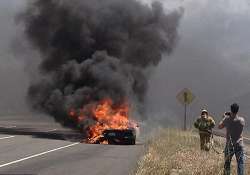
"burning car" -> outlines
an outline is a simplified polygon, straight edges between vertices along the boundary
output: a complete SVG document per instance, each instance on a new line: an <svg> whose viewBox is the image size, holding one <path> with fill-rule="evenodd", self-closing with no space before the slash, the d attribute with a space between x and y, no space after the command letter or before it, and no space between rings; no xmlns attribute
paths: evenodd
<svg viewBox="0 0 250 175"><path fill-rule="evenodd" d="M134 145L136 142L136 134L137 128L139 128L137 123L129 118L129 106L126 102L119 105L115 105L111 99L105 99L94 105L90 109L86 107L82 109L80 113L78 113L74 110L69 111L69 116L77 123L81 132L85 133L86 137L87 137L86 142L96 144L127 144ZM90 111L90 113L84 113L84 111Z"/></svg>
<svg viewBox="0 0 250 175"><path fill-rule="evenodd" d="M132 128L128 129L108 129L103 131L102 136L98 139L96 143L98 144L101 143L113 144L118 145L135 145L136 143L136 130Z"/></svg>

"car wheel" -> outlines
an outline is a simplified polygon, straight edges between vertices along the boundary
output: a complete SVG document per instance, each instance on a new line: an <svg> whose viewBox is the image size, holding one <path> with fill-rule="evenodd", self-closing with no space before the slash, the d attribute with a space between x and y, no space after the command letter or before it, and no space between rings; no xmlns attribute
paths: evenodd
<svg viewBox="0 0 250 175"><path fill-rule="evenodd" d="M132 139L130 143L132 144L130 145L135 145L136 144L136 140L134 139L133 140Z"/></svg>

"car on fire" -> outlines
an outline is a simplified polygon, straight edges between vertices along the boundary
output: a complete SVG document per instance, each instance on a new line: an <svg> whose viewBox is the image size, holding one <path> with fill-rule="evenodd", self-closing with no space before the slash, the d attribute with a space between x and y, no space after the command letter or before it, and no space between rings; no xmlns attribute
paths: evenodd
<svg viewBox="0 0 250 175"><path fill-rule="evenodd" d="M108 141L107 142L108 144L119 145L135 145L136 143L136 130L132 128L128 128L130 129L108 129L103 131L102 136L99 140L98 142Z"/></svg>

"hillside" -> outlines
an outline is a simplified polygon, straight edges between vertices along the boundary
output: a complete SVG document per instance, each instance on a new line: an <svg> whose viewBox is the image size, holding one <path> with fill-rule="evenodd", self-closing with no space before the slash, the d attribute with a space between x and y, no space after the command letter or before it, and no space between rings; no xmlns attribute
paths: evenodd
<svg viewBox="0 0 250 175"><path fill-rule="evenodd" d="M217 154L212 149L209 153L200 151L198 134L194 132L184 132L177 130L171 129L159 130L147 143L145 155L141 159L136 170L135 175L222 175L223 173L224 156L222 153L224 146L224 138L214 138L214 148L222 154ZM233 158L232 170L232 174L236 175L236 168L235 159ZM246 170L246 174L250 174L249 160L247 160Z"/></svg>

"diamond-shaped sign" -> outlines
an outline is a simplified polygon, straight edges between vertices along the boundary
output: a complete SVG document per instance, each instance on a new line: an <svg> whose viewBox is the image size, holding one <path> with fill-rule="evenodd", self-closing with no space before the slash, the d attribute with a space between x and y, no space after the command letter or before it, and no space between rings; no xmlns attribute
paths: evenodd
<svg viewBox="0 0 250 175"><path fill-rule="evenodd" d="M192 103L195 98L195 97L189 89L186 88L184 89L179 93L178 93L177 97L176 97L179 102L184 105L188 105Z"/></svg>

